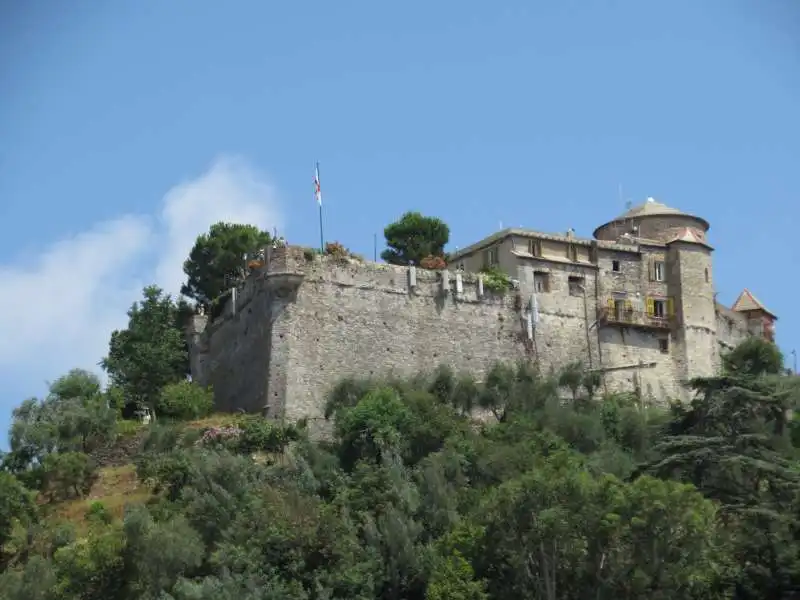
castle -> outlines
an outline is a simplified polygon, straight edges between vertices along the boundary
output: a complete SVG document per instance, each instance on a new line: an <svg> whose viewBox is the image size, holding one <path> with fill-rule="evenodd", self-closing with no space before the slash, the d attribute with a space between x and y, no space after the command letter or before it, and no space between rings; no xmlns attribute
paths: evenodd
<svg viewBox="0 0 800 600"><path fill-rule="evenodd" d="M327 392L342 377L415 374L443 364L481 376L494 362L535 361L543 370L578 361L600 374L604 391L635 391L653 399L686 398L685 381L716 372L722 352L753 334L773 340L775 317L746 289L730 309L716 302L713 284L712 248L707 241L709 222L650 199L594 230L594 239L577 238L572 231L560 236L522 229L505 229L451 255L447 270L435 271L367 262L356 258L324 256L296 246L267 247L264 257L232 293L217 318L195 314L188 330L192 378L213 387L218 410L257 412L289 421L305 417L321 426ZM509 289L498 289L483 272L486 268L509 275Z"/></svg>

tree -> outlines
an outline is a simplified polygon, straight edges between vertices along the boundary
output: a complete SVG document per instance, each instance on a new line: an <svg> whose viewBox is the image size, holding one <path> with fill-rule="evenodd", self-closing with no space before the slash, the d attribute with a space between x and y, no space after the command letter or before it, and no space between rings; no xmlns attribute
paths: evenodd
<svg viewBox="0 0 800 600"><path fill-rule="evenodd" d="M73 491L76 497L81 497L89 491L96 477L96 466L93 460L85 454L78 452L50 453L43 462L44 476L44 483L46 490L52 497L67 498L72 497Z"/></svg>
<svg viewBox="0 0 800 600"><path fill-rule="evenodd" d="M181 293L206 306L231 286L230 280L239 277L246 267L244 256L252 255L271 243L272 239L269 233L259 230L256 226L220 222L211 226L209 232L198 237L183 267L184 272L187 276L187 282L182 286Z"/></svg>
<svg viewBox="0 0 800 600"><path fill-rule="evenodd" d="M733 374L742 374L754 377L770 374L774 376L783 370L784 358L779 348L774 344L761 338L752 337L743 341L734 349L722 357L724 367L727 372Z"/></svg>
<svg viewBox="0 0 800 600"><path fill-rule="evenodd" d="M34 519L36 512L36 507L32 493L23 486L21 482L9 473L0 471L0 559L2 559L2 548L10 538L13 526L17 522L26 523Z"/></svg>
<svg viewBox="0 0 800 600"><path fill-rule="evenodd" d="M594 477L586 471L579 456L570 451L562 451L545 458L533 457L530 472L503 484L480 506L477 517L485 532L482 543L474 545L478 555L473 557L478 577L488 578L490 597L505 598L535 597L544 599L681 598L709 599L726 597L720 591L728 560L714 504L700 495L692 486L645 477L627 485L612 476Z"/></svg>
<svg viewBox="0 0 800 600"><path fill-rule="evenodd" d="M440 219L433 217L427 217L418 212L407 212L397 221L387 226L384 230L385 237L388 248L382 252L381 258L390 264L403 265L415 264L419 265L423 259L430 256L437 257L444 257L444 248L449 240L449 227Z"/></svg>
<svg viewBox="0 0 800 600"><path fill-rule="evenodd" d="M185 336L180 327L181 312L177 304L157 286L147 286L143 292L144 300L133 304L128 312L129 320L127 329L114 331L111 336L108 355L102 362L103 367L109 373L112 383L120 387L125 395L126 404L138 406L154 406L164 385L184 380L189 371L188 352Z"/></svg>
<svg viewBox="0 0 800 600"><path fill-rule="evenodd" d="M116 411L108 405L108 397L100 390L100 382L97 376L84 370L74 369L51 384L49 394L42 400L28 399L14 410L12 424L9 432L10 452L4 459L5 466L16 473L22 473L29 467L40 464L50 453L71 451L90 452L98 446L113 440L116 432Z"/></svg>
<svg viewBox="0 0 800 600"><path fill-rule="evenodd" d="M778 348L759 340L746 340L724 358L725 373L717 377L696 379L692 383L697 395L688 408L678 407L663 439L654 449L659 457L645 465L639 471L691 482L707 497L720 503L722 515L737 526L733 537L742 568L738 578L737 598L779 597L800 587L800 548L797 541L800 530L800 522L791 508L800 496L800 476L787 419L791 390L783 384L784 377L779 376L782 361Z"/></svg>

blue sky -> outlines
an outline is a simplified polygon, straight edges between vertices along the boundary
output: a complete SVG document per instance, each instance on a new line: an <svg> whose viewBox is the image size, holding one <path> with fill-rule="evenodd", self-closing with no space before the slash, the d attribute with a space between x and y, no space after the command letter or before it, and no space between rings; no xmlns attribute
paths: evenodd
<svg viewBox="0 0 800 600"><path fill-rule="evenodd" d="M196 235L221 218L278 227L291 243L315 244L318 238L312 179L314 161L320 160L328 237L370 256L374 234L408 208L439 216L450 224L452 246L469 244L504 224L590 235L594 227L648 196L709 219L716 253L715 278L721 301L731 303L745 285L780 316L777 338L787 355L798 341L800 320L796 312L800 157L800 6L791 0L566 1L306 2L150 0L33 2L0 5L0 371L0 428L6 429L11 408L72 367L94 367L106 350L109 331L126 323L125 312L144 284L155 282L172 291L180 286L182 261Z"/></svg>

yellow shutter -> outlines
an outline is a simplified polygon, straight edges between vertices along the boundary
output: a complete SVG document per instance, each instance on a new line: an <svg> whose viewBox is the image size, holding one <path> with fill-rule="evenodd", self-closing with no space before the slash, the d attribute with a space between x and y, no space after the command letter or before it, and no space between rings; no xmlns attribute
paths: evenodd
<svg viewBox="0 0 800 600"><path fill-rule="evenodd" d="M653 316L655 312L654 307L654 300L655 299L648 297L646 301L647 313L649 316Z"/></svg>
<svg viewBox="0 0 800 600"><path fill-rule="evenodd" d="M609 298L607 302L607 303L609 310L613 312L615 309L615 302L613 298Z"/></svg>
<svg viewBox="0 0 800 600"><path fill-rule="evenodd" d="M667 313L670 317L674 316L674 304L673 299L674 298L670 297L667 300Z"/></svg>
<svg viewBox="0 0 800 600"><path fill-rule="evenodd" d="M626 311L631 311L633 310L633 306L631 301L629 300L625 300L624 307Z"/></svg>

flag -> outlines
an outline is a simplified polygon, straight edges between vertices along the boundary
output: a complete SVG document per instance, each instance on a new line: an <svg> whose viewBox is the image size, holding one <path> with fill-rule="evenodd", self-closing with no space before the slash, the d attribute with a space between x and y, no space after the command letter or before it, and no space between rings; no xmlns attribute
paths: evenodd
<svg viewBox="0 0 800 600"><path fill-rule="evenodd" d="M315 170L314 181L315 193L315 197L319 206L322 207L322 199L320 182L319 175L319 168L317 163Z"/></svg>

